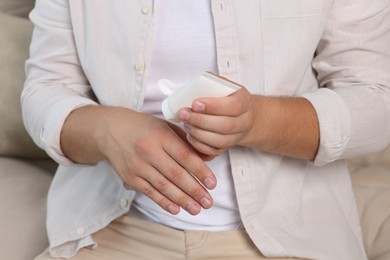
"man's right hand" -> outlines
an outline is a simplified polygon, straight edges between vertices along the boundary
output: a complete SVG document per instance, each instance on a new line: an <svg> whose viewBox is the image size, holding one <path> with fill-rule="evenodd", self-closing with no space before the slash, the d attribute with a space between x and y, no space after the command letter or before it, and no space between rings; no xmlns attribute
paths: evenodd
<svg viewBox="0 0 390 260"><path fill-rule="evenodd" d="M216 177L201 158L185 140L185 133L178 127L153 116L123 108L117 108L97 106L87 106L74 110L66 120L61 135L61 147L66 156L77 163L94 163L101 160L106 159L110 162L117 173L128 186L143 193L165 210L173 214L177 214L181 207L194 216L198 214L202 208L207 209L212 206L212 198L206 189L213 189L216 185Z"/></svg>

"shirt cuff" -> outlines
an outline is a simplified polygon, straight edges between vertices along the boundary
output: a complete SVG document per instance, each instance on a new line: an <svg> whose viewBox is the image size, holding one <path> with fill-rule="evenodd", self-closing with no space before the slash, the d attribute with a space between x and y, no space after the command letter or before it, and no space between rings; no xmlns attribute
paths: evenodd
<svg viewBox="0 0 390 260"><path fill-rule="evenodd" d="M68 242L60 245L56 247L49 248L49 253L51 257L58 258L64 258L69 259L74 256L76 255L76 254L81 248L90 247L93 249L95 249L97 245L90 235L77 240Z"/></svg>
<svg viewBox="0 0 390 260"><path fill-rule="evenodd" d="M351 129L351 121L349 109L342 98L333 90L326 88L320 88L315 91L304 94L302 97L310 101L316 111L319 123L320 135L320 142L319 149L313 164L316 166L322 166L339 159L347 145L350 137Z"/></svg>
<svg viewBox="0 0 390 260"><path fill-rule="evenodd" d="M94 101L81 97L76 97L72 96L63 99L56 103L52 108L45 119L45 127L42 128L40 134L40 140L43 145L44 150L48 153L48 155L58 163L67 166L76 164L65 156L61 149L60 140L60 136L63 125L66 119L71 112L76 109L88 105L97 105Z"/></svg>

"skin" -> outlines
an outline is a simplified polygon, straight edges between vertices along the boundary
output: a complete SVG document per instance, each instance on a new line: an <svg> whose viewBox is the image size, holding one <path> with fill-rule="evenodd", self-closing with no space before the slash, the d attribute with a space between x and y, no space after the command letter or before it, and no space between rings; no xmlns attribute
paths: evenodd
<svg viewBox="0 0 390 260"><path fill-rule="evenodd" d="M242 88L231 96L219 98L202 98L194 100L191 108L183 108L178 113L178 118L182 121L187 132L187 140L199 151L210 156L217 156L235 145L247 146L267 152L308 160L314 160L319 146L319 131L318 120L315 110L309 101L303 98L279 97L269 97L257 95L252 95L242 86Z"/></svg>
<svg viewBox="0 0 390 260"><path fill-rule="evenodd" d="M66 156L77 163L96 163L102 160L108 160L118 174L128 186L146 195L166 211L177 215L181 208L196 216L201 210L211 208L213 201L208 191L217 185L216 177L206 164L204 160L210 160L235 145L242 145L273 153L309 160L314 160L319 144L319 134L318 121L315 111L310 102L302 98L281 98L251 95L244 87L231 96L219 98L202 98L194 100L191 108L184 108L179 111L178 117L184 124L186 132L173 124L146 114L133 111L129 109L98 106L86 106L74 110L65 121L61 134L61 148Z"/></svg>
<svg viewBox="0 0 390 260"><path fill-rule="evenodd" d="M66 156L77 163L94 163L104 160L108 160L118 174L128 186L142 192L167 211L173 214L177 214L181 207L193 215L199 214L201 207L206 209L212 207L212 199L208 192L200 183L210 190L216 187L216 179L213 173L207 166L200 155L193 150L186 140L184 132L179 128L165 121L143 113L139 113L128 109L98 106L86 106L75 110L67 118L61 132L61 148Z"/></svg>

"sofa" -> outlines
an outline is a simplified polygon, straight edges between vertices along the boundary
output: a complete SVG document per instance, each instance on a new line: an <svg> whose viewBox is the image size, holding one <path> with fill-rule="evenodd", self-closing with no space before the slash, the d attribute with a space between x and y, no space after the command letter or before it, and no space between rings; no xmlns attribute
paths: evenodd
<svg viewBox="0 0 390 260"><path fill-rule="evenodd" d="M46 248L48 244L45 227L46 198L48 189L57 165L41 150L35 145L25 131L21 117L20 100L20 95L25 77L24 72L24 62L28 56L28 48L32 31L32 25L26 17L33 5L33 0L0 0L0 228L0 259L9 260L28 260L32 259ZM352 181L360 214L365 247L370 260L390 260L390 148L382 152L361 158L357 158L349 161Z"/></svg>
<svg viewBox="0 0 390 260"><path fill-rule="evenodd" d="M43 151L36 147L27 134L22 123L20 104L20 94L25 76L23 64L28 54L28 50L32 29L31 23L25 18L34 3L24 0L0 1L0 140L0 259L7 260L30 260L45 249L48 243L45 231L45 212L47 191L54 173L57 166Z"/></svg>

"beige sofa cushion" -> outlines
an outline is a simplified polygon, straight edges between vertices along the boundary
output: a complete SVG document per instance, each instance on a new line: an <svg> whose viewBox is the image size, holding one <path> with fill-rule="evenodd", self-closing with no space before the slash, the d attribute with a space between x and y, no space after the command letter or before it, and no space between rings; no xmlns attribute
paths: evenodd
<svg viewBox="0 0 390 260"><path fill-rule="evenodd" d="M28 259L32 259L46 248L48 244L45 226L46 202L47 193L56 165L51 161L23 160L0 157L0 218L1 222L0 249L0 259L24 260Z"/></svg>
<svg viewBox="0 0 390 260"><path fill-rule="evenodd" d="M388 148L380 152L362 157L356 158L349 160L350 166L350 168L354 169L357 168L366 167L370 165L379 165L390 168L390 147L388 147Z"/></svg>
<svg viewBox="0 0 390 260"><path fill-rule="evenodd" d="M33 158L47 158L46 154L35 146L31 139L26 132L22 120L20 102L20 95L25 78L24 67L24 63L28 56L28 50L33 26L29 20L0 13L0 156L13 156Z"/></svg>
<svg viewBox="0 0 390 260"><path fill-rule="evenodd" d="M367 166L362 166L353 170L351 174L353 185L358 207L362 227L364 243L368 256L370 260L390 260L390 167L378 165L369 165Z"/></svg>
<svg viewBox="0 0 390 260"><path fill-rule="evenodd" d="M17 16L26 17L32 8L35 2L34 0L0 0L0 9L2 12Z"/></svg>

